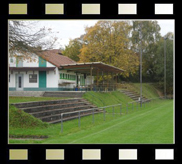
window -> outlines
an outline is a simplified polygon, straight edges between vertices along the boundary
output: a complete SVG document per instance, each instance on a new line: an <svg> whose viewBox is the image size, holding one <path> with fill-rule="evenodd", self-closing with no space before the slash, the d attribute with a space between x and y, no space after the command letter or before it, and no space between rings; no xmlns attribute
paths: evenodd
<svg viewBox="0 0 182 164"><path fill-rule="evenodd" d="M80 76L80 83L81 85L85 85L85 81L84 76Z"/></svg>
<svg viewBox="0 0 182 164"><path fill-rule="evenodd" d="M29 74L29 83L37 83L37 74Z"/></svg>
<svg viewBox="0 0 182 164"><path fill-rule="evenodd" d="M60 79L64 78L63 77L63 74L61 72L60 74Z"/></svg>
<svg viewBox="0 0 182 164"><path fill-rule="evenodd" d="M10 73L9 75L9 83L10 81Z"/></svg>

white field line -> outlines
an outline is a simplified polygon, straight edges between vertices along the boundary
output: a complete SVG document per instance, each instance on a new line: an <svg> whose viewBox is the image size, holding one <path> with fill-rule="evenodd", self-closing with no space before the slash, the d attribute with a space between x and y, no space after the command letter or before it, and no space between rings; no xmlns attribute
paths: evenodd
<svg viewBox="0 0 182 164"><path fill-rule="evenodd" d="M98 132L93 133L78 139L71 142L70 143L70 144L74 143L78 141L86 138L94 135L94 136L108 130L119 125L123 123L131 120L138 117L145 115L158 109L165 106L169 106L167 105L171 103L170 101L169 103L161 106L153 109L154 110L148 111L146 112L138 115L126 120L114 125L104 129Z"/></svg>

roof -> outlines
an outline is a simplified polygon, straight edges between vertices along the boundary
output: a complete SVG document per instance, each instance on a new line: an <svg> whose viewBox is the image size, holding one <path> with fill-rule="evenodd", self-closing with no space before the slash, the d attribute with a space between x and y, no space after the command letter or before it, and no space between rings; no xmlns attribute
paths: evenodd
<svg viewBox="0 0 182 164"><path fill-rule="evenodd" d="M55 69L57 67L9 67L9 71L51 71Z"/></svg>
<svg viewBox="0 0 182 164"><path fill-rule="evenodd" d="M105 74L106 72L108 73L117 73L115 74L119 73L124 72L124 70L107 64L100 62L89 62L85 63L81 63L67 64L61 66L60 69L61 69L69 71L73 71L77 73L85 73L90 74L91 67L92 69L93 67L92 71L92 75L97 75L98 72L102 72L102 70Z"/></svg>
<svg viewBox="0 0 182 164"><path fill-rule="evenodd" d="M47 50L36 53L36 54L52 64L58 67L60 67L62 65L68 64L72 64L76 63L75 61L66 56L63 56L61 52L59 51L61 50L55 49L51 50Z"/></svg>

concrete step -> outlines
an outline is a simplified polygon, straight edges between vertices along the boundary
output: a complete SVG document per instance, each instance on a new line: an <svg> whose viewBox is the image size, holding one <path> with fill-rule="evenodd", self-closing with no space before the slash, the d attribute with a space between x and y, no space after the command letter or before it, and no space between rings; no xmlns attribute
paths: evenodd
<svg viewBox="0 0 182 164"><path fill-rule="evenodd" d="M122 92L122 93L130 95L130 94L133 95L140 95L138 93L129 91L130 92Z"/></svg>
<svg viewBox="0 0 182 164"><path fill-rule="evenodd" d="M38 118L45 122L48 122L56 120L61 119L61 113L60 113L58 114L57 114L49 116L40 117ZM65 118L74 116L78 116L78 113L69 113L69 111L67 115L66 113L63 117ZM83 106L83 107L76 110L76 111L83 110L87 109L91 109L91 106L90 108L86 107ZM91 110L86 111L82 112L84 114L91 113L93 113L89 111ZM95 111L97 111L96 109Z"/></svg>
<svg viewBox="0 0 182 164"><path fill-rule="evenodd" d="M69 113L70 112L88 109L92 109L92 108L96 111L94 112L98 112L101 110L96 107L96 106L92 104L88 101L80 98L77 98L73 99L55 100L47 101L31 102L21 103L12 104L14 105L20 109L45 122L53 123L60 122L61 117L61 113L68 113L66 114L64 115L64 119L67 120L74 119L72 118L77 117L78 113ZM89 115L93 113L89 110L90 111L81 112L82 115Z"/></svg>
<svg viewBox="0 0 182 164"><path fill-rule="evenodd" d="M69 117L63 118L64 123L66 121L68 121L74 119L78 119L78 113L77 115ZM80 117L88 116L94 114L91 112L87 112L89 113L80 114ZM48 123L52 124L61 122L61 119L57 119L59 120L49 121ZM97 111L96 112L95 110L94 115L97 114L104 112L100 110Z"/></svg>
<svg viewBox="0 0 182 164"><path fill-rule="evenodd" d="M22 103L14 103L10 105L14 105L18 108L21 108L32 107L45 105L58 104L71 102L75 103L73 102L79 102L83 100L84 99L78 98L73 98L69 99L65 99L57 100L43 101L26 102Z"/></svg>
<svg viewBox="0 0 182 164"><path fill-rule="evenodd" d="M86 92L72 91L57 91L53 92L46 92L42 95L45 97L82 97L82 95Z"/></svg>
<svg viewBox="0 0 182 164"><path fill-rule="evenodd" d="M70 103L59 104L47 105L37 106L33 107L23 108L20 109L28 113L38 112L43 111L56 109L60 108L58 109L72 107L87 105L89 104L86 102L75 102L73 103L74 102Z"/></svg>
<svg viewBox="0 0 182 164"><path fill-rule="evenodd" d="M37 112L29 113L30 114L37 118L41 118L47 116L56 115L54 114L59 114L67 112L72 112L78 110L87 108L90 109L88 108L93 108L93 106L91 105L81 105L83 106L69 107L65 108L61 108L49 110Z"/></svg>
<svg viewBox="0 0 182 164"><path fill-rule="evenodd" d="M139 94L133 91L125 90L121 90L122 94L123 93L132 99L136 101L138 101L140 96ZM148 100L146 97L142 96L142 98L144 101Z"/></svg>

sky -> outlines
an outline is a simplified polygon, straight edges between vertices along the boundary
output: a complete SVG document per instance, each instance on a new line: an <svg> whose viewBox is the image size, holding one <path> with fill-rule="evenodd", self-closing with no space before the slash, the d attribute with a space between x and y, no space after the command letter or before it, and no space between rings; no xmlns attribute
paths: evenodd
<svg viewBox="0 0 182 164"><path fill-rule="evenodd" d="M72 39L79 37L83 34L85 33L85 27L87 26L89 27L94 25L98 20L50 20L44 21L46 20L38 22L40 27L44 26L48 28L51 28L54 33L55 31L54 36L56 36L58 38L57 43L56 43L54 48L58 49L62 47L62 48L66 48L64 47L69 44L69 40ZM169 32L173 32L174 34L174 20L157 20L161 28L161 30L160 32L162 36Z"/></svg>

